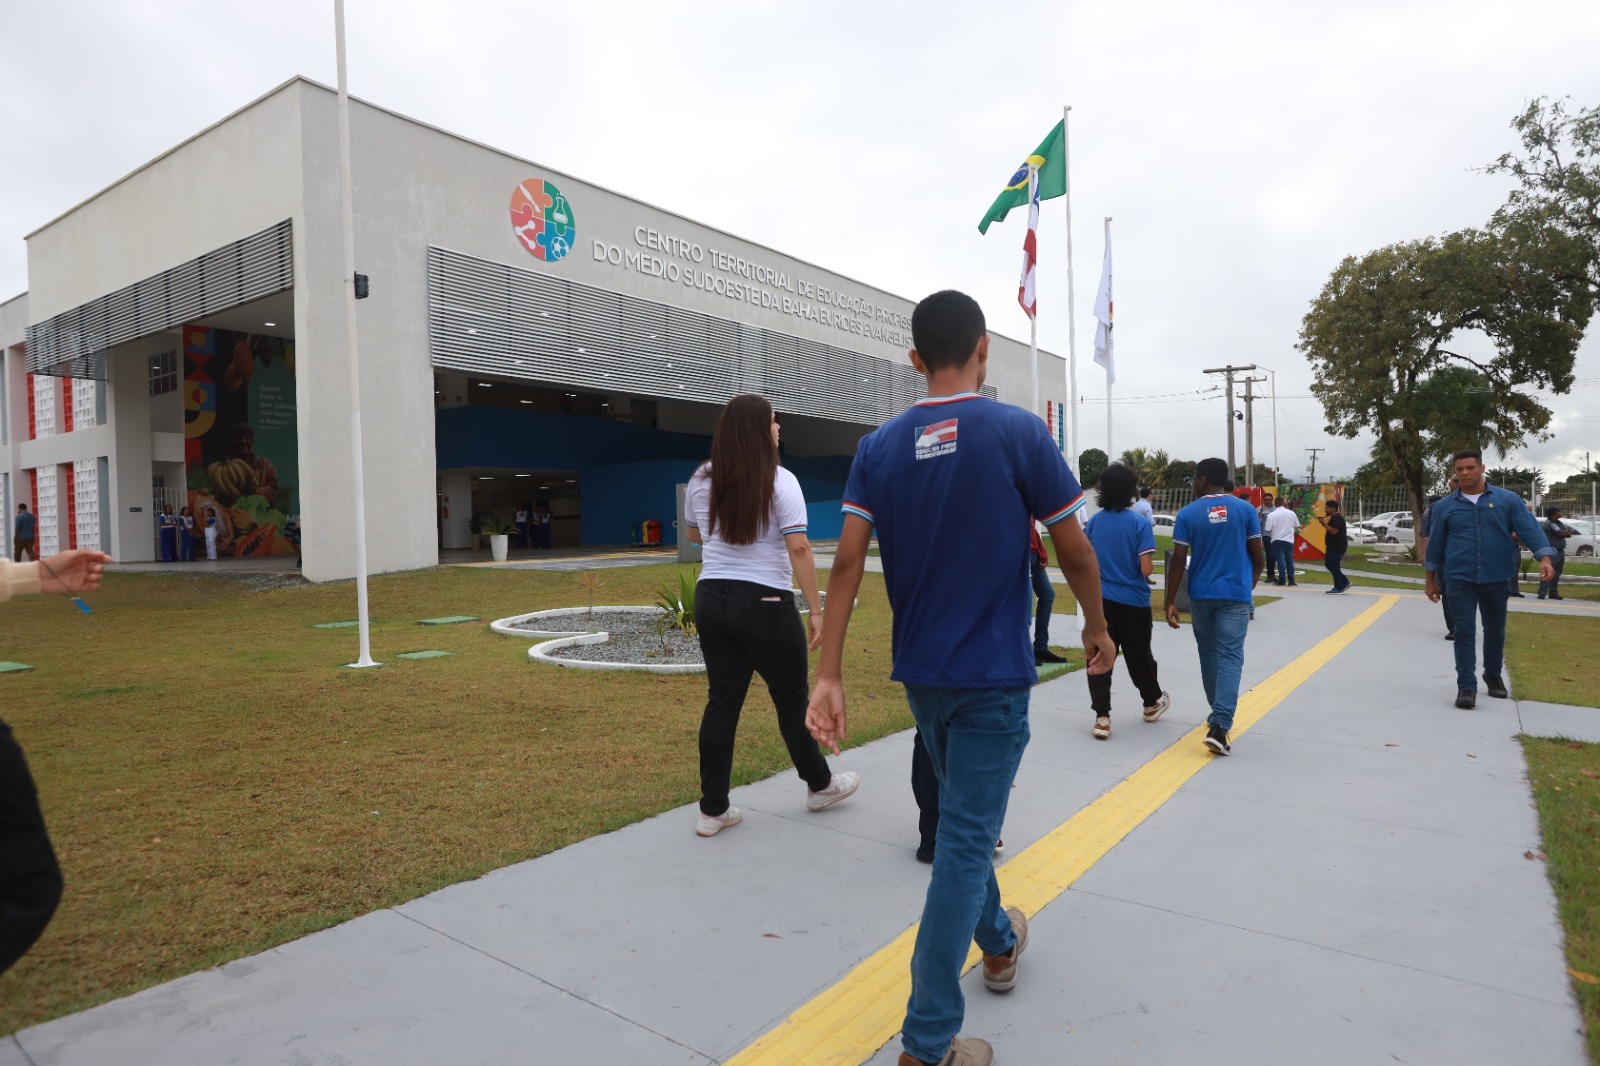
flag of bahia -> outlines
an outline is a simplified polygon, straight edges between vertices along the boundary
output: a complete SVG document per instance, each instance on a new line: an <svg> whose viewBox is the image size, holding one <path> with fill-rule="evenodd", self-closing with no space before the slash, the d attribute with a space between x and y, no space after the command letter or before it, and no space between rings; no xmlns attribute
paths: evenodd
<svg viewBox="0 0 1600 1066"><path fill-rule="evenodd" d="M955 452L957 445L957 419L950 419L925 426L917 427L915 434L915 459L921 460Z"/></svg>

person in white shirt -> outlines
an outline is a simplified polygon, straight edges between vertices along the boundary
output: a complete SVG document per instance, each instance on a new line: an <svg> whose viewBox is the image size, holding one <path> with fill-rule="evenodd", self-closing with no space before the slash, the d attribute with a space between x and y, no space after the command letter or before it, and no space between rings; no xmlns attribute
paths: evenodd
<svg viewBox="0 0 1600 1066"><path fill-rule="evenodd" d="M1138 513L1154 526L1154 520L1153 507L1149 499L1151 495L1151 488L1145 487L1140 489L1138 501L1132 504L1130 509Z"/></svg>
<svg viewBox="0 0 1600 1066"><path fill-rule="evenodd" d="M728 802L736 727L753 674L760 674L769 689L789 756L808 787L807 810L821 811L852 795L860 783L856 772L833 773L804 720L809 699L807 646L815 650L821 639L822 609L807 531L807 506L796 477L778 464L779 424L768 400L746 394L730 400L719 417L708 462L699 468L688 483L685 506L689 540L704 545L702 568L695 594L694 619L707 669L708 698L699 734L701 794L697 835L708 837L742 820L742 811ZM796 577L809 607L810 639L803 628L790 585Z"/></svg>
<svg viewBox="0 0 1600 1066"><path fill-rule="evenodd" d="M1276 563L1276 579L1271 583L1282 586L1295 587L1295 571L1293 559L1294 543L1299 527L1299 521L1294 512L1284 505L1280 496L1278 503L1269 514L1264 532L1270 537L1270 552Z"/></svg>

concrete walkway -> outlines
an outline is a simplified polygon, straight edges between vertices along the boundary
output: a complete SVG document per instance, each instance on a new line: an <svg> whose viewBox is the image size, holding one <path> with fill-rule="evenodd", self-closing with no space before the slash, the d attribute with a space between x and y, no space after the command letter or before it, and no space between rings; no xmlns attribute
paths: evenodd
<svg viewBox="0 0 1600 1066"><path fill-rule="evenodd" d="M1335 598L1308 588L1259 610L1247 645L1246 686L1282 699L1221 758L1210 761L1035 916L1017 991L995 997L969 973L966 1033L991 1039L1002 1064L1538 1063L1557 1066L1587 1062L1551 890L1542 863L1518 731L1600 738L1600 711L1484 699L1474 712L1456 711L1450 646L1439 638L1438 608L1412 593L1357 592ZM694 809L686 807L266 952L0 1039L0 1066L120 1066L124 1064L701 1064L726 1062L842 979L864 1003L879 993L850 972L917 921L929 871L914 860L916 814L909 787L909 732L845 752L834 765L863 773L859 795L829 812L807 813L803 785L791 772L734 791L746 821L707 841L693 835ZM1172 745L1199 745L1193 730L1204 718L1191 633L1158 627L1155 647L1173 710L1153 726L1137 720L1135 693L1118 667L1114 737L1095 742L1081 673L1036 689L1032 736L1007 817L1003 862L1027 863L1025 851ZM1321 668L1295 683L1303 655L1377 603L1388 608ZM893 1064L899 1039L853 1061ZM877 1004L897 1021L903 1001Z"/></svg>

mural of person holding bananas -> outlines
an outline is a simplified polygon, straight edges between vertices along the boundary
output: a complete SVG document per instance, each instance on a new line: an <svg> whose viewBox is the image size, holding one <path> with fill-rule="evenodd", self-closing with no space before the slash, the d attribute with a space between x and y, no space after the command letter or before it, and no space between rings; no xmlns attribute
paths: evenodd
<svg viewBox="0 0 1600 1066"><path fill-rule="evenodd" d="M233 487L236 497L255 495L263 496L269 505L276 506L280 495L280 488L276 468L269 459L254 454L255 430L249 423L236 423L229 431L228 463L242 476Z"/></svg>

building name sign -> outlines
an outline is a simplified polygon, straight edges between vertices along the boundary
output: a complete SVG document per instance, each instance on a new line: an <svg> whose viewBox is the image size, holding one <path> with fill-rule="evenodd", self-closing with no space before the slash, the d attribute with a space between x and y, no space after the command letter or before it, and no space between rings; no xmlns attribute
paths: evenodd
<svg viewBox="0 0 1600 1066"><path fill-rule="evenodd" d="M825 286L779 269L641 225L633 230L633 248L594 239L591 251L593 260L768 310L903 348L912 347L909 317L854 294Z"/></svg>

